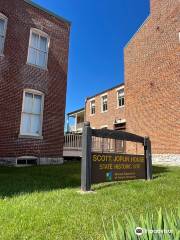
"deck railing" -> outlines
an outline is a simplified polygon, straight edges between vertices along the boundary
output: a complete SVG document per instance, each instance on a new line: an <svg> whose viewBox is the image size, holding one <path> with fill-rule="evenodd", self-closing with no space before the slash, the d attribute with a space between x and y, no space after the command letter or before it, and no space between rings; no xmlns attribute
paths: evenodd
<svg viewBox="0 0 180 240"><path fill-rule="evenodd" d="M92 150L98 152L124 152L125 150L125 142L123 141L111 139L107 139L95 137L92 137ZM69 134L65 134L64 141L64 149L69 150L81 150L82 148L82 135L78 134L74 134L73 133Z"/></svg>
<svg viewBox="0 0 180 240"><path fill-rule="evenodd" d="M92 150L95 152L107 152L105 153L112 152L124 152L125 150L125 142L123 141L111 139L95 137L93 135L92 140Z"/></svg>
<svg viewBox="0 0 180 240"><path fill-rule="evenodd" d="M82 147L82 135L76 134L65 134L64 139L64 148L67 149L81 149Z"/></svg>

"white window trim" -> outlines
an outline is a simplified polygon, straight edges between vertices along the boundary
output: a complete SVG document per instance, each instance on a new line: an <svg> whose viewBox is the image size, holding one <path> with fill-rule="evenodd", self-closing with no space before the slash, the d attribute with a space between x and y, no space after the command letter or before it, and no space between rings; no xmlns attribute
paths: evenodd
<svg viewBox="0 0 180 240"><path fill-rule="evenodd" d="M4 36L4 41L2 51L2 53L0 53L0 56L4 56L4 50L6 38L7 29L8 19L4 14L0 13L0 19L4 20L5 22Z"/></svg>
<svg viewBox="0 0 180 240"><path fill-rule="evenodd" d="M102 125L100 128L100 129L107 128L108 128L108 125Z"/></svg>
<svg viewBox="0 0 180 240"><path fill-rule="evenodd" d="M117 96L117 109L120 109L125 107L125 104L121 106L119 106L119 91L125 88L123 87L125 86L121 87L117 89L116 88ZM125 94L121 94L123 95L121 96L125 98Z"/></svg>
<svg viewBox="0 0 180 240"><path fill-rule="evenodd" d="M104 92L101 96L100 94L101 98L105 96L109 96L108 95L107 91L105 94Z"/></svg>
<svg viewBox="0 0 180 240"><path fill-rule="evenodd" d="M109 110L103 111L103 97L107 96L107 106L108 104L108 94L106 93L104 94L102 94L101 97L101 113L109 112L107 111Z"/></svg>
<svg viewBox="0 0 180 240"><path fill-rule="evenodd" d="M112 124L117 124L126 123L126 119L119 119L113 122L115 123Z"/></svg>
<svg viewBox="0 0 180 240"><path fill-rule="evenodd" d="M90 115L93 116L96 114L94 113L93 115L92 113L91 109L92 111L92 102L94 101L95 103L95 98L94 98L90 100ZM96 111L96 103L95 105L95 113Z"/></svg>
<svg viewBox="0 0 180 240"><path fill-rule="evenodd" d="M41 92L37 90L31 89L24 89L23 94L22 106L21 115L20 132L19 136L20 138L23 137L32 138L30 137L35 138L43 138L42 134L43 120L44 104L44 93ZM41 109L41 117L40 132L39 134L35 134L25 133L21 132L22 127L23 113L24 106L25 102L25 94L27 93L31 93L33 94L42 96Z"/></svg>
<svg viewBox="0 0 180 240"><path fill-rule="evenodd" d="M43 69L44 70L48 70L48 66L49 50L50 42L50 38L48 34L40 30L35 28L31 28L30 31L29 42L28 47L28 51L27 60L26 64L33 66L37 68ZM48 45L47 52L46 63L44 67L28 62L29 57L29 53L32 36L32 33L34 33L47 38L47 45L48 43L47 47Z"/></svg>
<svg viewBox="0 0 180 240"><path fill-rule="evenodd" d="M115 90L118 91L125 88L124 86L120 86L120 87Z"/></svg>
<svg viewBox="0 0 180 240"><path fill-rule="evenodd" d="M92 101L95 101L95 98L93 98L89 99L90 103Z"/></svg>

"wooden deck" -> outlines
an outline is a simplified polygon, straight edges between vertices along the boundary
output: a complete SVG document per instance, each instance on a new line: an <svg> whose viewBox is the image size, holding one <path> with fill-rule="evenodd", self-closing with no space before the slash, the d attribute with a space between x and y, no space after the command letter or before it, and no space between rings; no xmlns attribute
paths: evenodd
<svg viewBox="0 0 180 240"><path fill-rule="evenodd" d="M78 134L65 134L64 140L63 157L82 157L82 135Z"/></svg>
<svg viewBox="0 0 180 240"><path fill-rule="evenodd" d="M68 149L64 148L63 153L63 157L82 157L82 149Z"/></svg>

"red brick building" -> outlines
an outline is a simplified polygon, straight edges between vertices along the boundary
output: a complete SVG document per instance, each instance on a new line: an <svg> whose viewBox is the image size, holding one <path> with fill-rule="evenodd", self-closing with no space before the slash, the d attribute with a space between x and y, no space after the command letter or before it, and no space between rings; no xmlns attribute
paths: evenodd
<svg viewBox="0 0 180 240"><path fill-rule="evenodd" d="M0 3L0 164L33 163L45 164L62 163L64 131L64 119L66 96L66 89L69 41L70 23L66 20L52 13L28 0L1 0Z"/></svg>
<svg viewBox="0 0 180 240"><path fill-rule="evenodd" d="M81 133L83 129L84 121L89 121L91 125L92 128L100 129L101 128L115 129L126 130L125 107L124 84L125 83L123 83L116 86L96 94L96 95L87 98L85 102L85 107L69 113L67 115L67 128L68 132L77 132ZM74 118L74 125L69 125L69 118Z"/></svg>
<svg viewBox="0 0 180 240"><path fill-rule="evenodd" d="M130 41L125 48L125 84L126 110L125 114L127 123L127 131L142 135L151 136L153 154L169 154L180 160L179 153L180 155L180 2L177 0L151 0L151 12L148 18ZM165 155L163 157L165 160Z"/></svg>
<svg viewBox="0 0 180 240"><path fill-rule="evenodd" d="M124 84L119 85L112 88L97 94L91 97L88 97L85 104L85 119L91 123L91 127L94 128L100 129L101 128L116 129L120 129L125 130L126 128L125 110L124 105L125 107L124 94Z"/></svg>
<svg viewBox="0 0 180 240"><path fill-rule="evenodd" d="M149 136L152 142L153 162L160 162L180 163L180 2L177 0L150 0L151 10L150 15L126 46L124 50L125 74L125 84L105 91L87 99L85 106L85 119L91 123L91 127L96 128L106 127L110 129L120 129L143 136ZM117 91L120 86L125 86L125 106L118 108L118 98ZM142 148L130 143L126 145L126 152L141 152ZM122 129L123 121L125 124L124 129Z"/></svg>

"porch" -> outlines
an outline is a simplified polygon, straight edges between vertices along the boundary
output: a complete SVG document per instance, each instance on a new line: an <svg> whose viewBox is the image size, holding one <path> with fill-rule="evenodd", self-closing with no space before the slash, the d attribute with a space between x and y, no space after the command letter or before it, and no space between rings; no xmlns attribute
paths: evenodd
<svg viewBox="0 0 180 240"><path fill-rule="evenodd" d="M82 133L83 125L84 125L85 113L85 109L83 108L78 110L77 110L73 112L68 113L67 116L67 132L70 133Z"/></svg>

